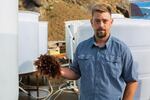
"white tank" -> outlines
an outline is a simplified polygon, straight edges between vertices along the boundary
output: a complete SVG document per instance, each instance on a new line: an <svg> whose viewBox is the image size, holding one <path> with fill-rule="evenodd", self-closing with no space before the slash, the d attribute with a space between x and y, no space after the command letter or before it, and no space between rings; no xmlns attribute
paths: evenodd
<svg viewBox="0 0 150 100"><path fill-rule="evenodd" d="M138 67L139 82L140 84L139 86L134 100L150 100L150 58L150 33L149 35L150 29L150 20L139 19L135 19L117 18L113 20L115 21L114 22L111 30L111 34L123 41L128 45L131 50L132 53L135 61ZM64 24L66 24L65 29L66 27L66 49L68 58L72 59L73 57L73 51L75 51L77 45L82 41L92 36L93 36L93 31L89 20L80 20L76 21L69 21Z"/></svg>
<svg viewBox="0 0 150 100"><path fill-rule="evenodd" d="M48 47L48 22L44 21L40 21L39 24L39 55L42 54L43 54L47 53Z"/></svg>
<svg viewBox="0 0 150 100"><path fill-rule="evenodd" d="M36 69L34 65L33 64L35 59L38 57L39 53L39 35L38 37L39 29L39 13L27 11L20 11L19 14L19 28L18 45L18 56L19 54L18 58L19 74L24 74L36 71Z"/></svg>
<svg viewBox="0 0 150 100"><path fill-rule="evenodd" d="M17 34L18 36L17 29L17 23L18 17L17 19L18 9L18 5L17 0L1 0L0 13L0 49L0 100L18 100L18 76L17 57Z"/></svg>
<svg viewBox="0 0 150 100"><path fill-rule="evenodd" d="M138 19L117 19L113 21L115 22L114 23L112 29L112 34L125 42L130 48L133 55L134 59L138 66L139 80L139 87L137 93L135 97L136 99L134 100L150 100L150 85L149 87L150 81L150 37L149 31L150 33L150 20Z"/></svg>

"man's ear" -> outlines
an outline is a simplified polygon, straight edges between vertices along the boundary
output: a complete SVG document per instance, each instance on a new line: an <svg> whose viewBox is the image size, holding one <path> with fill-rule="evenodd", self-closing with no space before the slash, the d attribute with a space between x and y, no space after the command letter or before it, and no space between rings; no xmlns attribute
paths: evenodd
<svg viewBox="0 0 150 100"><path fill-rule="evenodd" d="M111 24L113 24L113 20L114 21L112 18Z"/></svg>
<svg viewBox="0 0 150 100"><path fill-rule="evenodd" d="M90 19L91 26L93 24L92 19Z"/></svg>

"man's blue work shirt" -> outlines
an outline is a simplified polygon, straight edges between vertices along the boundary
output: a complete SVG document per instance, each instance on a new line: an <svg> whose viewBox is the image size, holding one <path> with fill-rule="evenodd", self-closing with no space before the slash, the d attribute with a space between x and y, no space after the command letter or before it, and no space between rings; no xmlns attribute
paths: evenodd
<svg viewBox="0 0 150 100"><path fill-rule="evenodd" d="M91 38L80 43L77 48L76 51L75 55L74 60L70 67L73 71L81 76L80 85L80 100L121 100L124 89L126 83L137 80L137 69L133 62L133 59L131 53L129 49L123 42L112 36L110 36L105 46L103 47L98 47L95 42L94 37Z"/></svg>

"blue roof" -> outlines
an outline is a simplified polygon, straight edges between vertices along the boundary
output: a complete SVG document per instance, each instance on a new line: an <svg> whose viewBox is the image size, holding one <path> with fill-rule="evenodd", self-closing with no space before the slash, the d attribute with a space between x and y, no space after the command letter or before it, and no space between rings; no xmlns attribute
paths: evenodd
<svg viewBox="0 0 150 100"><path fill-rule="evenodd" d="M140 7L150 7L150 1L146 1L144 2L136 2L134 3Z"/></svg>

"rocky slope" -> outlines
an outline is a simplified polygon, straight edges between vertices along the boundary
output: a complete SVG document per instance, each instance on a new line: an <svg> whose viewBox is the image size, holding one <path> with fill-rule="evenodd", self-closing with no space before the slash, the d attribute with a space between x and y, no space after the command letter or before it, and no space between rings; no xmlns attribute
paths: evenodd
<svg viewBox="0 0 150 100"><path fill-rule="evenodd" d="M114 13L119 12L120 14L120 10L116 9L116 6L118 6L124 9L124 8L126 9L128 8L128 4L127 0L19 0L19 9L22 10L26 10L35 11L40 13L40 20L44 20L48 21L48 27L49 27L48 31L49 37L48 36L49 41L56 40L63 40L65 39L64 22L67 21L72 20L89 19L90 17L90 15L89 10L92 5L98 2L99 3L106 3L110 4Z"/></svg>

